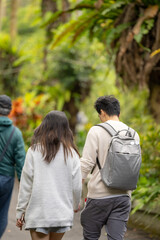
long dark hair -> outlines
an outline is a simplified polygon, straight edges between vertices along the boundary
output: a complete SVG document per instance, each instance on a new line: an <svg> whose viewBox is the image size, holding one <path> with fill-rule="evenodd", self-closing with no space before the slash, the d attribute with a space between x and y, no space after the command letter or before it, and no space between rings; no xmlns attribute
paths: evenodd
<svg viewBox="0 0 160 240"><path fill-rule="evenodd" d="M50 111L45 117L40 126L35 129L34 134L32 138L31 144L31 148L34 150L38 147L42 153L43 157L46 162L50 163L51 161L56 155L60 147L61 142L64 150L64 154L65 160L69 153L72 155L72 151L71 148L73 148L77 153L79 155L78 151L74 143L73 139L73 135L71 130L69 126L68 120L64 112L58 111Z"/></svg>

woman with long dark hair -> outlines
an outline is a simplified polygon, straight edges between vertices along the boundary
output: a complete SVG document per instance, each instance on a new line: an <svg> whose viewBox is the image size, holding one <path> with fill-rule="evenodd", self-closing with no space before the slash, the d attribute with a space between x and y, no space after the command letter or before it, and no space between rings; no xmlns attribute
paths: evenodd
<svg viewBox="0 0 160 240"><path fill-rule="evenodd" d="M30 147L27 153L24 167L22 173L20 188L19 192L16 217L17 217L17 226L21 229L24 222L25 222L25 229L30 231L32 240L36 240L40 239L47 240L60 240L66 231L70 230L73 224L73 213L78 210L81 194L81 178L79 154L73 140L72 130L71 132L67 118L64 112L56 111L51 111L46 116L39 127L35 130Z"/></svg>

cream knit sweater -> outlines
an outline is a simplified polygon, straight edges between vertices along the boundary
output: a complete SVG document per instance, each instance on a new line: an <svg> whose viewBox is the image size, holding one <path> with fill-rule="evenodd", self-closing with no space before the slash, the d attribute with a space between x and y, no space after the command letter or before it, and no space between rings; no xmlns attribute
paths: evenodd
<svg viewBox="0 0 160 240"><path fill-rule="evenodd" d="M36 150L34 152L30 147L26 155L25 164L22 173L20 184L16 216L18 220L23 215L21 214L25 213L25 220L26 224L25 228L49 227L64 226L72 226L73 222L73 209L77 209L80 201L81 193L81 187L82 183L81 179L80 162L79 157L73 149L73 158L70 153L67 159L65 164L64 158L63 147L62 144L54 160L52 160L49 164L45 162L40 152Z"/></svg>
<svg viewBox="0 0 160 240"><path fill-rule="evenodd" d="M96 166L92 174L88 183L88 194L87 196L94 199L124 194L131 196L131 191L123 191L109 188L105 186L101 179L100 172L98 167L96 163L96 159L97 155L102 167L104 165L111 137L107 132L107 131L102 128L98 126L93 126L89 131L87 136L82 155L81 161L81 165L82 179L86 179L88 175L91 171L94 166L96 165ZM108 120L107 122L114 127L115 130L118 131L124 129L128 129L128 126L121 122L120 121ZM137 141L139 141L139 137L137 133L136 133L135 137ZM125 130L124 132L121 134L125 134Z"/></svg>

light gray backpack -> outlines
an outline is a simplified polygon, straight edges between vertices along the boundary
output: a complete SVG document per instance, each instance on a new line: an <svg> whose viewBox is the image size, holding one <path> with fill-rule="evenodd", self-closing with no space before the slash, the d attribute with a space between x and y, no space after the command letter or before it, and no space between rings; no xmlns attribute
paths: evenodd
<svg viewBox="0 0 160 240"><path fill-rule="evenodd" d="M130 128L122 130L118 132L109 124L107 123L103 123L96 125L105 129L111 136L111 140L106 159L106 160L104 165L102 169L98 159L97 157L97 164L100 170L102 180L105 184L108 187L123 190L132 190L136 189L139 176L139 174L141 163L141 149L139 144L140 143L135 140L135 132L134 130ZM126 131L126 134L122 136L122 135L119 134L123 131Z"/></svg>

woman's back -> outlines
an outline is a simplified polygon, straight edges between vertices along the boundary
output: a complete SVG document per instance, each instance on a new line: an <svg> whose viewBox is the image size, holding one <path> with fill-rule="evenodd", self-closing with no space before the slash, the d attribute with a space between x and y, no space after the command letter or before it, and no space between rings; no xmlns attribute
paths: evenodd
<svg viewBox="0 0 160 240"><path fill-rule="evenodd" d="M81 194L82 182L81 175L79 154L73 140L73 135L71 129L70 129L68 120L64 112L56 111L50 111L45 117L40 125L35 129L30 148L27 153L24 167L22 173L19 192L16 218L17 216L17 226L21 229L25 221L26 224L25 229L30 230L32 240L42 239L46 233L47 235L47 239L61 239L66 231L70 230L73 224L73 212L78 211Z"/></svg>
<svg viewBox="0 0 160 240"><path fill-rule="evenodd" d="M79 202L80 197L81 193L80 172L80 166L79 157L77 153L72 149L72 157L69 153L65 162L64 155L63 147L61 144L59 150L54 159L49 163L47 163L41 153L37 148L33 151L30 147L27 153L26 159L22 175L23 180L21 186L19 198L19 201L21 204L20 208L28 202L25 218L26 222L26 228L42 227L67 226L72 226L73 216L73 202L76 207ZM28 183L30 186L30 180L32 183L32 195L31 190L28 186ZM27 196L31 195L29 201L28 200ZM22 195L22 203L21 200L21 193ZM19 208L17 205L17 212ZM23 196L26 195L26 198Z"/></svg>

